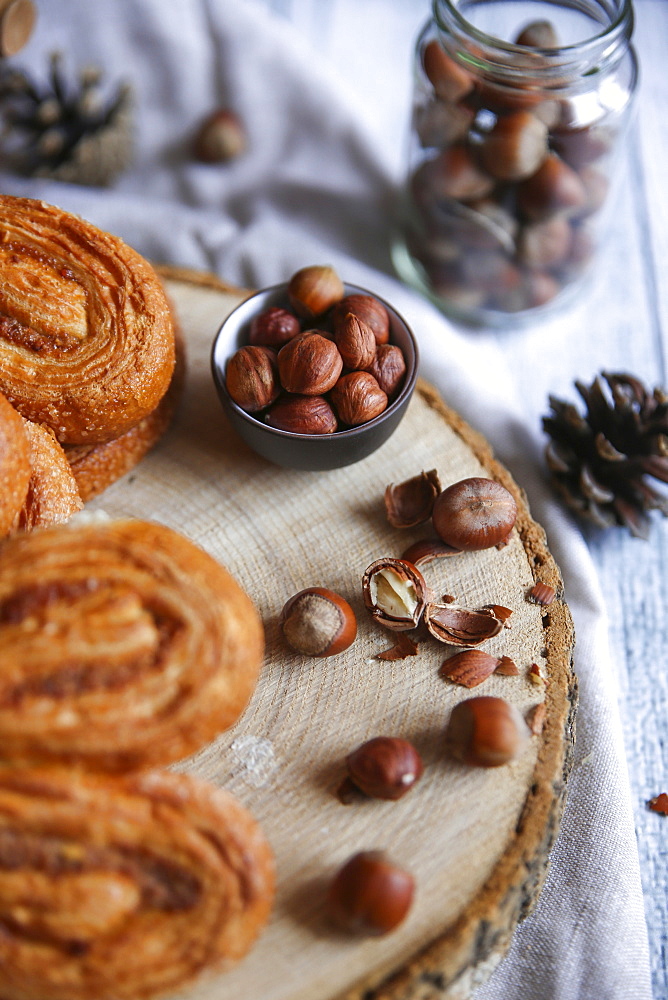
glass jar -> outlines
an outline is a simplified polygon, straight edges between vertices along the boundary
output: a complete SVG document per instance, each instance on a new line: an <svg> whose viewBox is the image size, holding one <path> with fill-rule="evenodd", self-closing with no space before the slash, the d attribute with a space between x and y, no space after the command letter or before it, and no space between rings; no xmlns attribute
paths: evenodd
<svg viewBox="0 0 668 1000"><path fill-rule="evenodd" d="M630 0L433 0L433 16L418 38L408 172L392 251L397 272L455 318L478 325L509 325L569 299L588 272L604 236L623 134L637 81L637 61L630 42L634 19Z"/></svg>

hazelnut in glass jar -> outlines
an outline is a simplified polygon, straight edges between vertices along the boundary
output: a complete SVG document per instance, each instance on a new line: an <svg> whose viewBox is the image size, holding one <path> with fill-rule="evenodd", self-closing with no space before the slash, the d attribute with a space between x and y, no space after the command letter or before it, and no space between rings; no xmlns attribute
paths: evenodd
<svg viewBox="0 0 668 1000"><path fill-rule="evenodd" d="M418 38L408 171L392 250L397 272L455 318L480 325L504 325L531 316L570 297L589 270L604 236L621 139L637 82L637 63L630 41L633 25L631 0L434 0L433 17Z"/></svg>

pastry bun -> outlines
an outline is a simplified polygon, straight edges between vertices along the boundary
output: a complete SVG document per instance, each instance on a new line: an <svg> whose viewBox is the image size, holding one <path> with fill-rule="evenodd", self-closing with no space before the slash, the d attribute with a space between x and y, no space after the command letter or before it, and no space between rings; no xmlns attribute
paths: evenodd
<svg viewBox="0 0 668 1000"><path fill-rule="evenodd" d="M257 610L235 579L213 558L182 535L162 525L138 520L120 520L81 526L49 528L13 536L0 545L0 759L9 763L74 764L90 770L116 772L144 769L176 761L201 747L235 722L247 704L256 685L263 654L263 629Z"/></svg>
<svg viewBox="0 0 668 1000"><path fill-rule="evenodd" d="M138 1000L179 990L206 969L226 969L248 951L267 920L274 894L274 865L270 849L255 819L229 794L191 776L156 772L116 778L54 768L36 769L9 768L0 770L0 994L4 1000Z"/></svg>
<svg viewBox="0 0 668 1000"><path fill-rule="evenodd" d="M159 278L149 263L120 239L63 210L34 199L0 196L0 389L24 417L51 428L61 443L79 444L98 443L120 437L154 410L168 389L174 366L174 334L171 310Z"/></svg>

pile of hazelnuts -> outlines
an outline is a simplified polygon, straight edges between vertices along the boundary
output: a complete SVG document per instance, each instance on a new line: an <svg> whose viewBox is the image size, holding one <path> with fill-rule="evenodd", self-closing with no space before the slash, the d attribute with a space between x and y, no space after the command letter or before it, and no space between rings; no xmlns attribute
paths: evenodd
<svg viewBox="0 0 668 1000"><path fill-rule="evenodd" d="M505 547L513 531L517 514L516 499L500 482L480 477L467 478L442 489L436 469L385 488L385 507L389 523L395 528L410 528L430 520L436 536L410 545L401 558L379 558L366 569L362 581L364 604L375 621L403 637L433 612L433 622L428 631L443 642L460 647L460 652L447 658L444 665L458 663L464 667L457 680L453 671L441 674L468 688L476 686L493 672L519 674L509 657L496 658L473 647L501 630L511 611L502 607L475 612L432 601L418 565L461 552ZM384 852L369 850L354 855L341 867L330 884L327 899L328 913L338 925L353 932L378 935L392 931L408 916L414 893L414 876ZM517 707L500 697L476 696L461 701L453 708L443 734L449 754L467 766L494 768L510 763L525 749L532 731ZM333 657L351 646L357 637L357 621L351 605L340 595L323 587L309 587L292 596L283 607L280 620L283 637L292 649L306 656ZM337 793L341 802L350 803L358 796L395 801L406 795L422 777L423 761L412 743L397 736L376 736L352 750L345 759L346 776ZM553 589L541 584L536 588L536 603L547 603L554 597ZM461 635L457 628L457 616L465 626Z"/></svg>
<svg viewBox="0 0 668 1000"><path fill-rule="evenodd" d="M407 234L408 249L425 273L431 288L446 302L465 311L490 310L510 313L543 306L582 274L592 255L596 236L593 225L605 201L609 185L607 165L616 127L609 112L602 122L603 110L591 101L593 121L584 121L571 100L542 90L531 76L531 66L541 65L537 49L555 48L559 43L550 21L529 23L515 38L515 44L526 49L524 82L508 87L478 77L446 50L437 38L427 39L421 51L422 87L414 113L414 128L420 148L409 183L414 219Z"/></svg>
<svg viewBox="0 0 668 1000"><path fill-rule="evenodd" d="M225 383L230 397L241 408L274 428L297 434L329 434L366 423L382 414L399 393L406 375L406 363L401 349L390 342L390 320L386 307L375 296L359 293L346 295L343 283L334 269L327 265L303 267L291 277L287 289L288 301L285 306L274 305L254 316L249 325L247 341L227 361Z"/></svg>

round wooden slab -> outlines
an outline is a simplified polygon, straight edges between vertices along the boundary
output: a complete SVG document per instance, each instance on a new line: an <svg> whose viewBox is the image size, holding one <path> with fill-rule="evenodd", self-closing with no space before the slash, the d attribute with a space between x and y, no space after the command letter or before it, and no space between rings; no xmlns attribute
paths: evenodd
<svg viewBox="0 0 668 1000"><path fill-rule="evenodd" d="M572 744L576 686L571 664L573 634L557 568L517 486L486 444L422 381L396 434L371 457L346 469L317 473L285 471L255 456L228 428L218 403L208 365L212 339L222 319L245 295L209 277L171 271L164 274L186 336L188 367L185 395L171 430L138 468L89 505L112 514L153 518L184 533L222 562L238 579L258 606L266 627L267 653L259 687L239 723L178 768L204 777L233 791L260 821L275 851L279 881L272 921L251 953L237 968L200 983L186 994L190 1000L332 1000L337 997L403 1000L467 996L473 986L484 980L509 944L514 928L536 900L559 823ZM508 486L519 502L517 529L505 549L457 555L425 566L425 576L437 594L450 594L470 608L496 603L512 609L511 625L481 647L517 662L519 677L492 675L473 693L439 678L438 668L450 649L433 640L421 642L417 656L389 663L375 657L393 644L393 634L374 623L364 609L360 584L365 567L380 556L397 556L427 529L400 532L388 526L383 505L384 487L435 467L444 485L468 476L491 476ZM348 938L331 930L323 916L323 890L336 869L355 851L382 847L416 875L417 895L408 920L390 936L373 939ZM474 693L502 695L526 712L545 700L547 721L521 758L510 766L487 770L458 765L443 753L443 731L453 705ZM350 650L330 659L310 659L287 651L276 623L284 602L295 592L313 584L335 589L351 602L358 616L359 636ZM416 744L426 764L423 779L400 802L361 801L345 806L336 796L348 751L375 735L403 736ZM559 597L546 609L526 598L537 579L556 587ZM549 684L537 686L528 679L531 663L538 663Z"/></svg>

